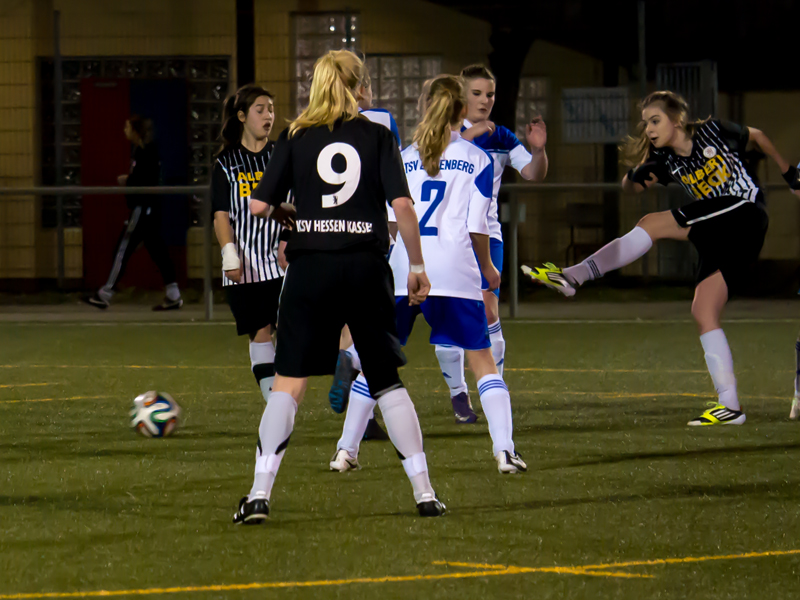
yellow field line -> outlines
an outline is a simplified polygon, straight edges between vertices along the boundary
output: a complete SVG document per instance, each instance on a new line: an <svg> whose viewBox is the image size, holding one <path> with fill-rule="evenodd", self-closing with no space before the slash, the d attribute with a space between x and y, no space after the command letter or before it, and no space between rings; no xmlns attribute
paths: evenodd
<svg viewBox="0 0 800 600"><path fill-rule="evenodd" d="M112 368L141 370L154 369L176 370L189 369L211 370L248 368L246 364L226 365L201 365L197 366L185 365L109 365L105 364L93 365L45 365L41 364L25 365L6 364L0 365L2 369L25 368L56 368L60 369L73 368L77 369L92 368ZM692 373L705 374L708 370L676 369L582 369L560 368L545 368L532 367L528 368L506 368L505 371L516 372L548 372L581 373L650 373L654 372L665 373ZM406 370L433 371L440 371L438 367L405 367Z"/></svg>
<svg viewBox="0 0 800 600"><path fill-rule="evenodd" d="M800 555L800 549L781 551L753 552L740 554L659 559L564 567L520 567L459 562L437 561L432 564L465 567L478 569L473 571L428 575L388 576L371 578L361 578L283 582L265 582L242 584L196 586L118 590L101 590L70 592L52 592L5 594L0 595L0 600L34 600L50 598L77 598L166 594L215 591L243 591L264 589L326 587L373 583L392 583L473 578L534 573L546 573L633 578L652 578L652 575L618 572L600 571L612 568L694 563L721 560L733 560Z"/></svg>
<svg viewBox="0 0 800 600"><path fill-rule="evenodd" d="M793 550L758 552L753 552L741 554L675 558L620 562L596 565L587 565L582 568L594 570L613 568L678 564L685 564L710 561L743 559L800 555L800 549Z"/></svg>
<svg viewBox="0 0 800 600"><path fill-rule="evenodd" d="M13 400L0 400L0 404L25 403L38 403L43 402L66 401L77 400L100 399L110 398L113 396L107 395L99 395L95 396L79 396L56 398L29 399Z"/></svg>
<svg viewBox="0 0 800 600"><path fill-rule="evenodd" d="M22 384L0 384L0 389L14 388L25 387L37 387L44 386L57 385L54 383L24 383Z"/></svg>

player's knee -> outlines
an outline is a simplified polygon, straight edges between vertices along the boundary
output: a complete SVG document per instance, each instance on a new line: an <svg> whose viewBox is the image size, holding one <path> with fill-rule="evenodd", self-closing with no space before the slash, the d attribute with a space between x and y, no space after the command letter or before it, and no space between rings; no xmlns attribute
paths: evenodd
<svg viewBox="0 0 800 600"><path fill-rule="evenodd" d="M445 346L435 345L435 353L437 358L439 362L447 362L459 359L460 349L452 346Z"/></svg>

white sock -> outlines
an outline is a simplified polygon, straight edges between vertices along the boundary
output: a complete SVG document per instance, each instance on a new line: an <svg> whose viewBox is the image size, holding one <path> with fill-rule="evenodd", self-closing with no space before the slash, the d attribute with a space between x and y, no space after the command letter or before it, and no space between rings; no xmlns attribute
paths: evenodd
<svg viewBox="0 0 800 600"><path fill-rule="evenodd" d="M337 449L345 449L352 457L357 457L362 439L376 402L370 395L366 380L363 374L359 374L351 389L342 435L337 444Z"/></svg>
<svg viewBox="0 0 800 600"><path fill-rule="evenodd" d="M294 421L297 410L297 404L291 395L285 392L273 392L270 396L263 414L259 429L259 446L256 453L256 459L254 481L250 494L250 498L259 493L263 493L269 498L282 459L293 429Z"/></svg>
<svg viewBox="0 0 800 600"><path fill-rule="evenodd" d="M622 237L614 240L577 265L564 269L563 273L568 279L578 285L582 285L585 281L597 279L610 271L618 269L632 263L640 258L649 251L653 244L652 240L645 230L638 226Z"/></svg>
<svg viewBox="0 0 800 600"><path fill-rule="evenodd" d="M166 295L167 298L172 301L176 301L180 298L180 294L177 282L165 285Z"/></svg>
<svg viewBox="0 0 800 600"><path fill-rule="evenodd" d="M506 346L502 331L501 325L499 319L494 323L489 325L489 330L491 346L491 351L500 376L501 378L503 376L505 348Z"/></svg>
<svg viewBox="0 0 800 600"><path fill-rule="evenodd" d="M104 286L99 289L97 293L100 298L105 301L109 302L115 293L115 291L107 286Z"/></svg>
<svg viewBox="0 0 800 600"><path fill-rule="evenodd" d="M351 344L351 346L346 349L346 352L350 353L352 360L353 366L355 369L360 371L362 368L359 356L355 348L355 344Z"/></svg>
<svg viewBox="0 0 800 600"><path fill-rule="evenodd" d="M415 500L419 501L419 497L425 493L433 493L429 478L423 447L422 435L415 409L406 388L398 388L382 395L378 402L381 410L388 435L398 452L402 457L404 467L414 490Z"/></svg>
<svg viewBox="0 0 800 600"><path fill-rule="evenodd" d="M736 379L734 375L732 355L725 335L722 329L716 329L701 335L700 340L705 353L705 359L721 404L733 410L741 410L737 392Z"/></svg>
<svg viewBox="0 0 800 600"><path fill-rule="evenodd" d="M421 452L403 460L402 464L412 485L415 501L419 502L424 494L435 494L430 482L425 452Z"/></svg>
<svg viewBox="0 0 800 600"><path fill-rule="evenodd" d="M468 389L465 379L464 370L464 350L458 347L446 345L435 345L435 353L441 369L442 373L449 388L451 397L454 397L461 393L466 393Z"/></svg>
<svg viewBox="0 0 800 600"><path fill-rule="evenodd" d="M259 343L250 341L249 350L251 362L251 368L261 389L263 397L267 402L272 389L275 376L274 364L275 354L274 346L272 342Z"/></svg>
<svg viewBox="0 0 800 600"><path fill-rule="evenodd" d="M485 376L478 381L478 388L483 411L486 417L493 446L493 456L504 450L514 454L514 444L512 439L513 427L510 397L506 384L499 375L491 374Z"/></svg>

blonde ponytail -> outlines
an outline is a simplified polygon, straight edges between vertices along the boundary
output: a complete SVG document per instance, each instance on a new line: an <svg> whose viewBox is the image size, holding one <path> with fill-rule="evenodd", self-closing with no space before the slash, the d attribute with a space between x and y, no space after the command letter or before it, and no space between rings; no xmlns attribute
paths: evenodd
<svg viewBox="0 0 800 600"><path fill-rule="evenodd" d="M356 118L359 114L355 91L363 76L363 62L353 53L347 50L329 51L315 62L310 94L309 105L289 126L289 137L293 137L300 129L325 125L332 131L335 122L341 118L348 121Z"/></svg>
<svg viewBox="0 0 800 600"><path fill-rule="evenodd" d="M442 155L450 141L451 126L457 124L462 118L463 111L466 106L466 99L462 80L458 77L447 75L443 75L433 79L427 96L421 101L420 106L425 106L425 112L414 133L413 140L417 145L422 163L429 176L435 176L440 172L439 163Z"/></svg>

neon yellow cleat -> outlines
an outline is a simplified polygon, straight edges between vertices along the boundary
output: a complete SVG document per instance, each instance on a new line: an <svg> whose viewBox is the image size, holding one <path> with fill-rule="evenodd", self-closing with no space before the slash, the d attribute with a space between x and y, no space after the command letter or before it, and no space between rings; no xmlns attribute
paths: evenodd
<svg viewBox="0 0 800 600"><path fill-rule="evenodd" d="M543 268L531 268L525 265L521 265L522 272L536 282L558 291L568 297L574 296L576 292L576 288L567 279L563 274L562 270L551 263L544 263Z"/></svg>
<svg viewBox="0 0 800 600"><path fill-rule="evenodd" d="M707 405L711 407L701 415L687 424L690 426L730 425L742 425L746 420L746 416L743 411L739 411L731 409L719 403L711 402Z"/></svg>

